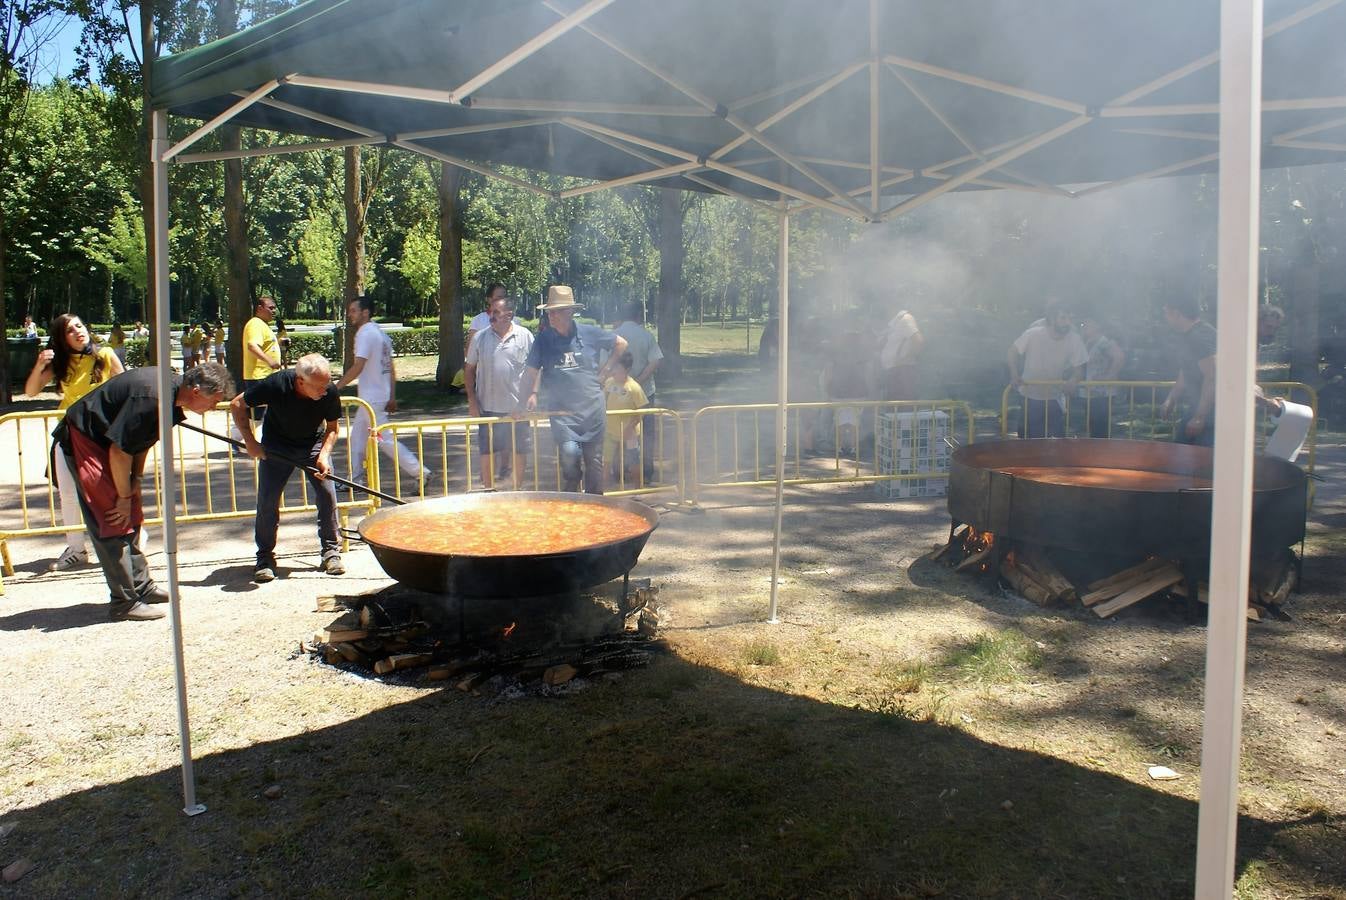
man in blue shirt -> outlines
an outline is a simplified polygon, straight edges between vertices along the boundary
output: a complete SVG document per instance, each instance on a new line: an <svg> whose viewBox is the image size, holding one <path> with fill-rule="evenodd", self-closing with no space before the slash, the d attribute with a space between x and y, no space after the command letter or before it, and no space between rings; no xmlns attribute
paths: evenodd
<svg viewBox="0 0 1346 900"><path fill-rule="evenodd" d="M559 448L563 490L573 492L578 490L582 479L585 493L603 494L603 446L605 430L606 408L602 385L612 363L627 350L625 338L595 326L575 323L574 315L582 306L576 302L568 286L553 286L549 290L547 303L539 308L546 313L549 327L538 335L529 352L524 382L530 389L525 405L529 412L537 410L540 390L549 409L561 412L550 419L552 437ZM608 362L599 367L599 353L606 353Z"/></svg>

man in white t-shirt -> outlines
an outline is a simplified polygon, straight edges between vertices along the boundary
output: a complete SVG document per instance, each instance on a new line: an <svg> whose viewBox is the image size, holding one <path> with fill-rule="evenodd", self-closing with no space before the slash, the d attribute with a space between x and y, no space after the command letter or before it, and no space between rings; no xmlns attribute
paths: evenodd
<svg viewBox="0 0 1346 900"><path fill-rule="evenodd" d="M533 341L532 332L514 322L515 309L513 300L501 296L492 301L490 307L490 327L478 334L469 347L465 362L465 387L471 416L505 419L523 413L527 394L522 382ZM493 488L497 468L504 474L503 463L512 459L511 471L514 489L519 489L524 470L524 460L531 447L530 422L515 419L482 426L479 433L481 478L485 488Z"/></svg>
<svg viewBox="0 0 1346 900"><path fill-rule="evenodd" d="M395 385L396 379L391 340L376 322L372 322L373 298L362 296L351 300L347 306L348 326L355 330L354 361L336 384L338 391L358 379L358 395L374 412L376 427L386 423L390 414L396 411ZM365 464L371 425L368 412L361 408L352 422L350 440L353 480L362 484L367 483ZM420 482L422 494L427 488L431 476L409 448L390 438L378 441L379 450L391 461L396 453L398 471Z"/></svg>
<svg viewBox="0 0 1346 900"><path fill-rule="evenodd" d="M656 388L654 376L664 357L656 338L644 325L644 312L642 304L637 301L626 304L619 313L621 317L614 329L615 333L625 339L633 360L630 376L638 382L646 399L645 407L658 407L655 396ZM656 455L660 449L658 416L653 415L642 416L641 429L644 485L655 484L655 471Z"/></svg>
<svg viewBox="0 0 1346 900"><path fill-rule="evenodd" d="M1044 320L1029 327L1012 345L1007 354L1011 383L1023 397L1024 413L1020 428L1020 437L1064 437L1064 420L1065 398L1074 392L1083 375L1088 353L1079 334L1075 332L1069 310L1060 301L1052 300L1047 305ZM1039 381L1059 382L1064 380L1066 385L1024 383Z"/></svg>
<svg viewBox="0 0 1346 900"><path fill-rule="evenodd" d="M879 362L880 374L878 379L881 400L913 400L916 396L917 374L917 359L925 345L925 339L914 317L909 311L902 309L888 323L880 353Z"/></svg>

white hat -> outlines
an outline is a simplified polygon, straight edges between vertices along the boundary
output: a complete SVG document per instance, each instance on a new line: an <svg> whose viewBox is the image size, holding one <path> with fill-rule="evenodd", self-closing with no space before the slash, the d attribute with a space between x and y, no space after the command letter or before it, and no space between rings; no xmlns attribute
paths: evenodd
<svg viewBox="0 0 1346 900"><path fill-rule="evenodd" d="M583 305L576 302L570 287L561 285L549 287L547 302L539 306L539 310L546 311L564 309L582 309Z"/></svg>

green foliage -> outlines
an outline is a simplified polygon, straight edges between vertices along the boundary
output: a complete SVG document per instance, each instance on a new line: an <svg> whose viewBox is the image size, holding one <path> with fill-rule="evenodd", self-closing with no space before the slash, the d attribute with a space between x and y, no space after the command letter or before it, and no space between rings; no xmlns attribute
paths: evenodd
<svg viewBox="0 0 1346 900"><path fill-rule="evenodd" d="M149 340L144 338L128 338L124 341L125 357L125 364L127 368L135 368L142 367L148 364L148 354Z"/></svg>
<svg viewBox="0 0 1346 900"><path fill-rule="evenodd" d="M432 220L422 220L407 232L402 243L402 258L393 262L406 280L417 298L427 300L438 290L440 281L439 268L439 256L441 244L437 231L436 223Z"/></svg>
<svg viewBox="0 0 1346 900"><path fill-rule="evenodd" d="M103 266L116 277L128 282L142 295L146 290L147 260L145 234L142 224L140 203L128 193L123 192L120 205L114 212L102 231L90 227L85 230L85 252L91 260Z"/></svg>
<svg viewBox="0 0 1346 900"><path fill-rule="evenodd" d="M318 333L306 332L290 334L289 359L294 360L311 353L318 353L330 359L340 359L340 348L333 333Z"/></svg>
<svg viewBox="0 0 1346 900"><path fill-rule="evenodd" d="M395 355L438 355L439 327L426 327L389 332Z"/></svg>

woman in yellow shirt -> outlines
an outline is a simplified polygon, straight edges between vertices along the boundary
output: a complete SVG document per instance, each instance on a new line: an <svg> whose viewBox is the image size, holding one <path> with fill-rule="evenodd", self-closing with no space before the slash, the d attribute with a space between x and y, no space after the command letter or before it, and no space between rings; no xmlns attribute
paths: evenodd
<svg viewBox="0 0 1346 900"><path fill-rule="evenodd" d="M61 398L57 408L62 411L106 380L124 372L124 367L112 349L96 347L87 328L78 315L64 313L52 321L47 347L40 352L36 363L25 382L24 393L33 397L54 380ZM62 525L80 527L67 533L67 547L49 567L54 571L65 570L89 561L75 478L65 462L64 455L57 453L49 464L55 472L61 503Z"/></svg>

